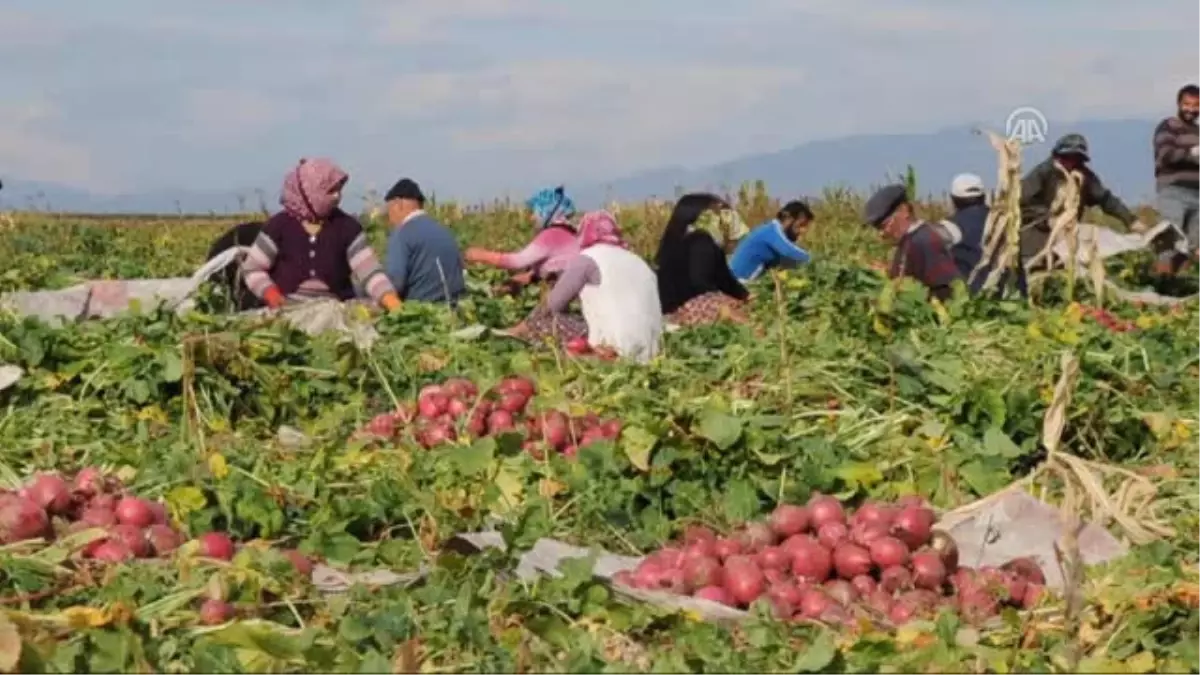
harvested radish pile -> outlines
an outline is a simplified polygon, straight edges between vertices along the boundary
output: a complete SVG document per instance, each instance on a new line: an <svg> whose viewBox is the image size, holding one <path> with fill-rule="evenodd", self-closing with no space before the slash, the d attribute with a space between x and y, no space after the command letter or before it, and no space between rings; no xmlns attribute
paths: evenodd
<svg viewBox="0 0 1200 675"><path fill-rule="evenodd" d="M408 439L428 449L462 438L476 438L511 433L522 435L524 451L541 460L549 450L570 458L575 456L579 448L603 440L616 441L621 431L621 422L615 419L605 420L594 414L572 417L558 410L537 411L531 406L538 390L532 379L512 375L480 395L480 388L471 379L451 378L442 383L423 387L414 403L401 405L397 411L377 415L355 435L363 437Z"/></svg>
<svg viewBox="0 0 1200 675"><path fill-rule="evenodd" d="M936 514L919 497L905 498L894 504L870 502L851 512L834 497L817 494L805 506L781 504L766 522L747 523L729 536L719 536L706 527L688 527L681 539L646 557L635 570L619 573L616 583L637 589L667 591L744 609L761 600L769 603L778 618L842 623L865 617L898 625L934 615L941 607L951 607L969 622L978 623L996 615L1002 606L1033 608L1043 591L1045 580L1040 568L1029 559L1012 560L1001 569L983 568L976 570L960 566L958 549L949 534L933 529Z"/></svg>
<svg viewBox="0 0 1200 675"><path fill-rule="evenodd" d="M78 472L70 481L55 473L40 473L17 491L0 494L0 545L38 539L53 540L60 534L69 534L92 529L103 529L108 535L89 542L80 550L83 558L106 563L118 563L140 558L169 557L186 542L186 536L171 524L164 504L132 494L115 478L94 467L88 467ZM235 556L235 542L224 532L206 532L195 538L195 554L215 560L229 561ZM311 574L311 562L296 550L282 551L301 574Z"/></svg>

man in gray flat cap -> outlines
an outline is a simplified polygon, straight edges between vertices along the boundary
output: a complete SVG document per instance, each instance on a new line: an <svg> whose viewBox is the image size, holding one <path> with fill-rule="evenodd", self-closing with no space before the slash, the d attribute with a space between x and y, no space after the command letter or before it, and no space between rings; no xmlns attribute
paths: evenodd
<svg viewBox="0 0 1200 675"><path fill-rule="evenodd" d="M945 301L952 295L953 282L963 279L949 249L952 244L938 228L917 217L904 185L892 184L880 189L867 200L864 211L864 220L895 244L895 251L888 275L893 278L908 276L924 284L933 296Z"/></svg>

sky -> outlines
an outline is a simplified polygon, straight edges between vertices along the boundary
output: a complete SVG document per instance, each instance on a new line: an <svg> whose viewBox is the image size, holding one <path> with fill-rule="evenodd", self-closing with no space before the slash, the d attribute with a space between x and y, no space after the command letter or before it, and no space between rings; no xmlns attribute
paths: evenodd
<svg viewBox="0 0 1200 675"><path fill-rule="evenodd" d="M1023 105L1039 108L1050 122L1088 118L1158 118L1171 113L1177 88L1197 78L1200 8L1195 0L956 0L391 0L211 0L167 3L160 0L5 0L0 9L0 178L55 182L104 194L170 189L219 190L259 187L275 190L282 176L302 156L331 156L351 173L350 191L384 190L401 175L441 194L469 199L520 193L551 182L597 182L664 166L700 166L816 140L858 134L924 132L971 122L1002 129L1008 112Z"/></svg>

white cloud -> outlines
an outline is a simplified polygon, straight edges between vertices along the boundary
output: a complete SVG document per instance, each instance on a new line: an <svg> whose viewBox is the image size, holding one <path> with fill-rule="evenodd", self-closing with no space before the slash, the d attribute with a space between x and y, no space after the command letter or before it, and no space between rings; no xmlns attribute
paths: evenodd
<svg viewBox="0 0 1200 675"><path fill-rule="evenodd" d="M562 18L571 16L572 10L567 4L560 1L543 0L448 0L439 2L427 0L394 0L378 13L371 36L386 44L418 44L443 39L452 33L451 28L455 22L467 20L481 20L527 16L552 17Z"/></svg>
<svg viewBox="0 0 1200 675"><path fill-rule="evenodd" d="M57 23L33 12L11 9L0 9L0 51L61 46L67 38L67 32ZM9 63L10 68L16 65Z"/></svg>

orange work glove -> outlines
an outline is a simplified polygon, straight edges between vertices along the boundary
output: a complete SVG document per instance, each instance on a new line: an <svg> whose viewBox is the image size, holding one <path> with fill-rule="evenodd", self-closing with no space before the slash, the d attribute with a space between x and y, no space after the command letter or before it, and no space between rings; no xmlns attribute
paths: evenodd
<svg viewBox="0 0 1200 675"><path fill-rule="evenodd" d="M285 297L277 286L273 285L266 289L263 295L263 299L268 306L273 309L278 309L284 305Z"/></svg>

